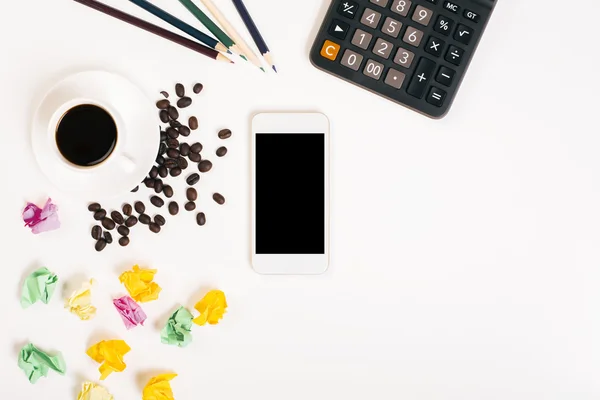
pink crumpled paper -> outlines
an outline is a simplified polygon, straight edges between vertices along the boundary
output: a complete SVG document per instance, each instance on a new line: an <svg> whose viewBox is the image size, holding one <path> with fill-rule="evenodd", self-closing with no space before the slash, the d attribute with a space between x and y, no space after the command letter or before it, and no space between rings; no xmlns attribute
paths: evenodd
<svg viewBox="0 0 600 400"><path fill-rule="evenodd" d="M36 205L32 203L28 203L24 210L22 215L26 226L30 228L33 234L37 234L58 229L61 225L58 216L58 207L53 203L49 197L43 209L41 209Z"/></svg>
<svg viewBox="0 0 600 400"><path fill-rule="evenodd" d="M140 306L129 296L125 296L113 300L113 303L120 314L127 329L130 329L140 324L142 325L147 318L147 316Z"/></svg>

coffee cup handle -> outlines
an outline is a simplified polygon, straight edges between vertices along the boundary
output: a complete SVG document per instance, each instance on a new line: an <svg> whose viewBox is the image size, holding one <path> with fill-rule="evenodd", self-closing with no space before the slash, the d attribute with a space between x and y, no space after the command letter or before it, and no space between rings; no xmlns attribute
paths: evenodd
<svg viewBox="0 0 600 400"><path fill-rule="evenodd" d="M119 159L119 163L123 171L128 173L132 172L135 169L136 165L134 158L127 154L122 154Z"/></svg>

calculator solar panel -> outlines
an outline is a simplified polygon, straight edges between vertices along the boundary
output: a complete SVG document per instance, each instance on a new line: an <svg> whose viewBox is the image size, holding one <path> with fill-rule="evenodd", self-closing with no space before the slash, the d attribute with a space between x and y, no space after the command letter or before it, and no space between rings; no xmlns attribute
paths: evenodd
<svg viewBox="0 0 600 400"><path fill-rule="evenodd" d="M318 68L433 118L440 118L447 114L495 5L495 0L333 0L313 46L310 56L312 63Z"/></svg>

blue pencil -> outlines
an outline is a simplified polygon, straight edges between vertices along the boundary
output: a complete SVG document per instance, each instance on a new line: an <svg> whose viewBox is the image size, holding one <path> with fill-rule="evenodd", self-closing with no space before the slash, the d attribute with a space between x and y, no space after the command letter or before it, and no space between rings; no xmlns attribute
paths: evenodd
<svg viewBox="0 0 600 400"><path fill-rule="evenodd" d="M224 52L231 54L227 48L220 42L177 18L145 0L128 0L133 3L159 18L191 36L210 47L218 51Z"/></svg>
<svg viewBox="0 0 600 400"><path fill-rule="evenodd" d="M262 55L275 72L278 72L273 62L272 56L268 47L264 39L261 34L242 0L232 0L235 6L243 21L251 35L254 41Z"/></svg>

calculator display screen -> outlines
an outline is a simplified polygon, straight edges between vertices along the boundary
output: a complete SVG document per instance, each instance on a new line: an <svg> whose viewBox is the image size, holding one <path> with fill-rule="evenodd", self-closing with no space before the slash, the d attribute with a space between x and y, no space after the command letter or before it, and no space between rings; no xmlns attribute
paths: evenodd
<svg viewBox="0 0 600 400"><path fill-rule="evenodd" d="M325 134L265 134L257 133L256 138L256 166L255 187L256 254L325 254L325 192Z"/></svg>

